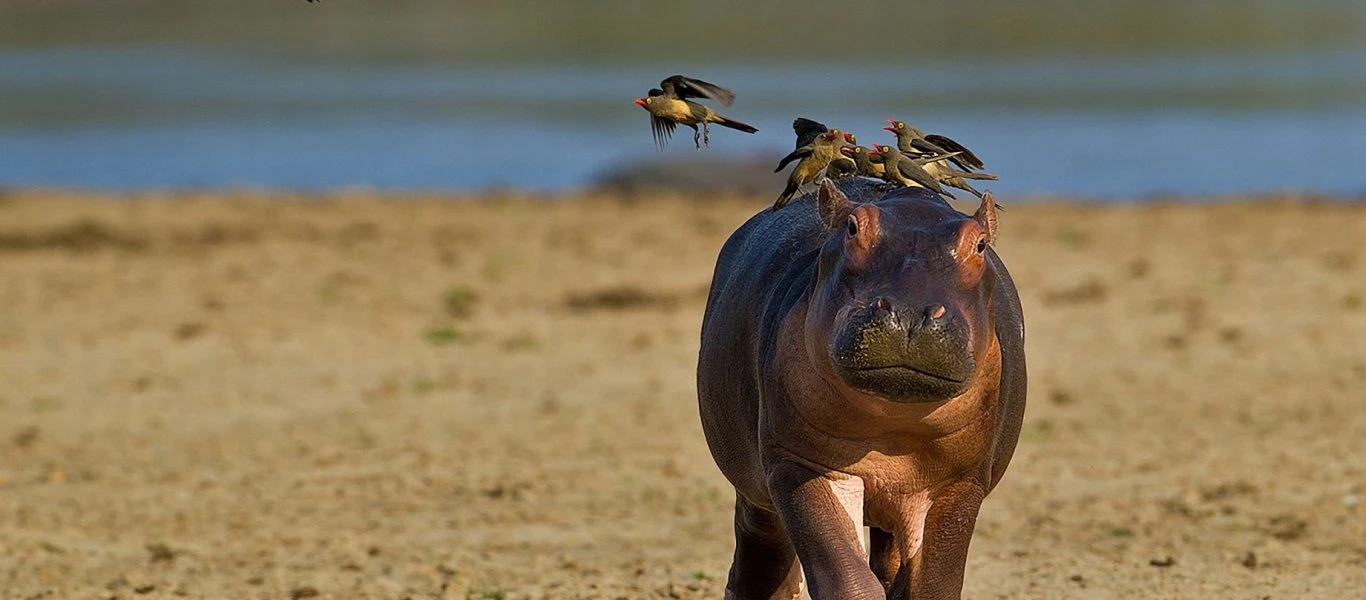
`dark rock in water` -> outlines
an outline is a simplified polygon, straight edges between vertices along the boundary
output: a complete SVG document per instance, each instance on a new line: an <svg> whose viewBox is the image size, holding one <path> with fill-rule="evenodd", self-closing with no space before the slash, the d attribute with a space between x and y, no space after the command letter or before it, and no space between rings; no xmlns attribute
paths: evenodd
<svg viewBox="0 0 1366 600"><path fill-rule="evenodd" d="M742 156L727 156L710 153L688 158L659 158L627 163L613 167L594 177L590 186L594 189L612 193L635 194L646 192L671 191L691 193L711 193L772 194L776 196L783 188L786 174L772 172L777 160L776 156L765 154Z"/></svg>

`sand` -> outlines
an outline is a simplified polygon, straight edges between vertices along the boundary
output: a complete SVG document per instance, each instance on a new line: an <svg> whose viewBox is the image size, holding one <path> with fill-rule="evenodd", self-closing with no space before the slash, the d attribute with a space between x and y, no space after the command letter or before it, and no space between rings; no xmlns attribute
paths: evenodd
<svg viewBox="0 0 1366 600"><path fill-rule="evenodd" d="M360 192L320 200L230 192L118 198L13 190L0 199L0 593L12 598L720 598L731 550L732 492L710 459L698 424L694 380L699 322L715 254L730 231L764 205L764 198L376 198ZM1027 320L1030 390L1025 429L1009 473L985 504L971 549L965 595L974 598L1345 598L1366 590L1366 248L1366 206L1275 200L1197 205L1152 203L1105 206L1002 200L1000 252L1020 287Z"/></svg>

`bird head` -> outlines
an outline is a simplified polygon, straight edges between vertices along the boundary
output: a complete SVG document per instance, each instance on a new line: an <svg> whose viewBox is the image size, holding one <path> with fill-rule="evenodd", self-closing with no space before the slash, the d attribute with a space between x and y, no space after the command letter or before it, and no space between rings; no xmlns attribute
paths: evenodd
<svg viewBox="0 0 1366 600"><path fill-rule="evenodd" d="M648 92L646 97L642 98L638 98L634 100L634 104L643 108L650 110L660 97L664 96L664 92L660 89L656 88L652 88Z"/></svg>
<svg viewBox="0 0 1366 600"><path fill-rule="evenodd" d="M845 141L850 144L855 144L857 143L855 135L846 131L844 134Z"/></svg>
<svg viewBox="0 0 1366 600"><path fill-rule="evenodd" d="M639 106L648 111L652 111L652 110L658 102L660 94L656 94L657 90L650 90L650 94L643 98L638 98L633 101L638 106Z"/></svg>
<svg viewBox="0 0 1366 600"><path fill-rule="evenodd" d="M904 131L906 128L905 122L892 119L887 119L889 126L883 128L884 130L896 133L900 131Z"/></svg>

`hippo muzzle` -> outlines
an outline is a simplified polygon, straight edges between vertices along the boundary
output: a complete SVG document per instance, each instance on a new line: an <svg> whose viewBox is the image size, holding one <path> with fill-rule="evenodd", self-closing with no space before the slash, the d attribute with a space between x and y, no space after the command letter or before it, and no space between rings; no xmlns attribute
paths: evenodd
<svg viewBox="0 0 1366 600"><path fill-rule="evenodd" d="M934 301L915 308L897 307L887 298L877 298L865 305L856 306L847 312L832 342L831 357L837 373L851 388L896 402L909 403L939 402L960 395L969 387L974 365L968 328L954 310Z"/></svg>

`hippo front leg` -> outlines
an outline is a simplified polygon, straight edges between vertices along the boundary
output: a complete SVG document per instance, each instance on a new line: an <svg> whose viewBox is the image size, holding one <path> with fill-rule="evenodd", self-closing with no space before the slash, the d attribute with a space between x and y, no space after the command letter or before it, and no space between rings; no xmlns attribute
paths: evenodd
<svg viewBox="0 0 1366 600"><path fill-rule="evenodd" d="M904 566L903 573L909 572L910 577L899 577L887 598L898 599L910 598L915 600L936 599L960 599L968 550L982 501L986 493L986 487L974 478L955 482L932 497L930 508L925 518L923 540L920 550L909 560L908 569Z"/></svg>
<svg viewBox="0 0 1366 600"><path fill-rule="evenodd" d="M774 505L803 568L812 600L885 600L887 594L867 563L860 537L862 529L862 483L853 479L858 485L857 498L842 498L836 493L842 483L795 464L783 463L770 468L768 482ZM857 519L852 517L856 509Z"/></svg>

